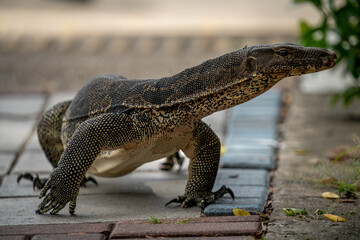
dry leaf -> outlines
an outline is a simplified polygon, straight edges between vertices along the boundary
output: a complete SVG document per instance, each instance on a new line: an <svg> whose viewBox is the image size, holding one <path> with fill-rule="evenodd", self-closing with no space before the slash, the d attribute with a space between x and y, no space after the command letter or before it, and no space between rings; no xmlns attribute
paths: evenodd
<svg viewBox="0 0 360 240"><path fill-rule="evenodd" d="M295 154L301 156L307 155L307 150L305 149L295 149Z"/></svg>
<svg viewBox="0 0 360 240"><path fill-rule="evenodd" d="M240 209L238 209L234 208L233 211L234 216L247 216L251 214L247 211Z"/></svg>
<svg viewBox="0 0 360 240"><path fill-rule="evenodd" d="M330 192L325 192L323 193L322 194L322 198L329 199L339 199L340 197L340 196L334 193Z"/></svg>
<svg viewBox="0 0 360 240"><path fill-rule="evenodd" d="M333 221L338 222L344 222L345 220L345 219L339 216L331 214L324 214L323 216L327 217L328 218Z"/></svg>

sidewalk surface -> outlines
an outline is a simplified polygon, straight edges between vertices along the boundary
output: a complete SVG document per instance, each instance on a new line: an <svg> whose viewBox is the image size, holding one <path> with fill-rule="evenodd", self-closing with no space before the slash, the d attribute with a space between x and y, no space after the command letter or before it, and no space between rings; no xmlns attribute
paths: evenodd
<svg viewBox="0 0 360 240"><path fill-rule="evenodd" d="M182 1L182 5L172 1L130 1L102 0L84 1L0 0L0 219L0 239L104 239L161 237L167 239L196 239L203 237L210 239L251 239L265 235L265 239L356 239L360 230L359 199L352 203L337 203L320 197L322 192L336 190L318 185L308 179L318 179L319 169L313 159L323 158L327 152L340 145L352 145L351 134L360 135L359 109L329 111L328 107L329 95L304 95L297 91L297 78L286 79L275 89L247 103L230 110L216 113L204 119L218 135L227 150L221 159L215 190L225 183L234 190L236 197L234 202L227 196L206 208L203 214L198 207L183 209L176 205L164 207L165 202L183 193L186 182L188 160L179 171L178 166L171 172L159 171L159 161L144 165L129 175L115 179L97 178L98 186L90 184L80 190L75 216L70 216L66 207L57 216L37 215L33 212L40 202L38 198L39 190L33 190L30 182L23 180L17 185L17 176L24 171L38 173L42 177L47 177L52 169L40 148L36 135L36 124L43 111L62 100L73 98L77 90L93 77L107 73L118 73L130 78L156 78L171 75L206 60L247 45L295 41L298 21L302 17L314 22L317 18L313 10L305 6L296 8L287 1L276 0L266 1L196 1ZM347 222L335 223L323 218L307 220L286 216L282 210L283 207L305 208L312 213L317 209L330 210L335 214L346 218ZM232 217L232 208L241 208L257 215ZM148 223L149 216L159 219L160 224ZM261 212L270 213L270 219L259 217Z"/></svg>

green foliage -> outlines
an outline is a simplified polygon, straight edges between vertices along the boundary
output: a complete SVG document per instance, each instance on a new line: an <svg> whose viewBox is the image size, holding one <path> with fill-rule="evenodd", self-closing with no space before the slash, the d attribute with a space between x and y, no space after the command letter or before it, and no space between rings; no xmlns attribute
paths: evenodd
<svg viewBox="0 0 360 240"><path fill-rule="evenodd" d="M283 208L283 211L287 214L285 215L291 216L302 215L306 215L309 213L304 209L299 209L293 208L287 207L289 208Z"/></svg>
<svg viewBox="0 0 360 240"><path fill-rule="evenodd" d="M155 217L151 216L150 216L148 220L149 223L154 224L160 224L164 223L164 221Z"/></svg>
<svg viewBox="0 0 360 240"><path fill-rule="evenodd" d="M360 0L304 0L292 0L296 3L308 3L313 5L321 14L322 19L319 25L312 26L305 21L301 21L300 26L300 32L301 34L300 41L302 45L307 46L320 47L332 49L336 51L338 56L338 62L345 62L346 67L345 72L353 77L353 85L344 91L339 93L334 96L330 105L334 105L342 99L344 106L348 107L355 98L360 98L360 22Z"/></svg>
<svg viewBox="0 0 360 240"><path fill-rule="evenodd" d="M345 196L345 198L355 198L356 196L355 192L357 187L355 184L351 185L352 184L345 184L344 182L340 181L339 180L338 186L338 190L339 194Z"/></svg>
<svg viewBox="0 0 360 240"><path fill-rule="evenodd" d="M191 218L187 219L186 219L179 221L175 222L175 224L185 224L191 221L193 221L193 219Z"/></svg>

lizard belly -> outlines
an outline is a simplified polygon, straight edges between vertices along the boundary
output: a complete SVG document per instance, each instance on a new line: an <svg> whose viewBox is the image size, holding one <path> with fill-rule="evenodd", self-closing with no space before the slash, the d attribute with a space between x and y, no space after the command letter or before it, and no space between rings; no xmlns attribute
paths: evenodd
<svg viewBox="0 0 360 240"><path fill-rule="evenodd" d="M135 147L127 148L126 147L113 150L103 150L98 156L88 170L87 173L97 176L106 177L117 177L125 175L131 172L140 166L148 162L154 161L168 156L174 153L180 149L186 142L186 138L188 134L184 135L185 136L174 138L163 138L144 144L135 145Z"/></svg>

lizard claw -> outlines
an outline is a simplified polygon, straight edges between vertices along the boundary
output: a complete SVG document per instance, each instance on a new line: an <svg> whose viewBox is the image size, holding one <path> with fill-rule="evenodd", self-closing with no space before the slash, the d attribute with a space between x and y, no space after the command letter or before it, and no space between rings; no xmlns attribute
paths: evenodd
<svg viewBox="0 0 360 240"><path fill-rule="evenodd" d="M220 198L227 193L232 197L232 200L236 199L235 198L233 191L229 188L224 185L218 190L219 191L214 192L215 198L215 200L219 198Z"/></svg>
<svg viewBox="0 0 360 240"><path fill-rule="evenodd" d="M182 203L184 201L184 197L180 196L178 196L178 197L171 200L167 203L164 205L167 206L172 203Z"/></svg>
<svg viewBox="0 0 360 240"><path fill-rule="evenodd" d="M200 207L203 210L209 205L213 203L218 199L222 197L226 194L228 193L232 198L234 201L235 197L233 191L229 188L224 185L221 188L215 192L211 192L206 194L202 196L198 196L197 197L195 193L193 197L192 194L186 194L173 199L164 205L166 206L172 203L180 203L182 208L183 207L185 208L190 207L196 205Z"/></svg>
<svg viewBox="0 0 360 240"><path fill-rule="evenodd" d="M201 200L200 205L202 212L204 210L206 206L205 205L205 201L203 200Z"/></svg>
<svg viewBox="0 0 360 240"><path fill-rule="evenodd" d="M30 173L26 173L20 174L17 179L17 183L19 184L22 178L29 180L33 182L33 188L35 191L35 188L40 189L42 189L44 186L47 180L48 179L40 179L39 175L37 174L34 175L34 176Z"/></svg>

